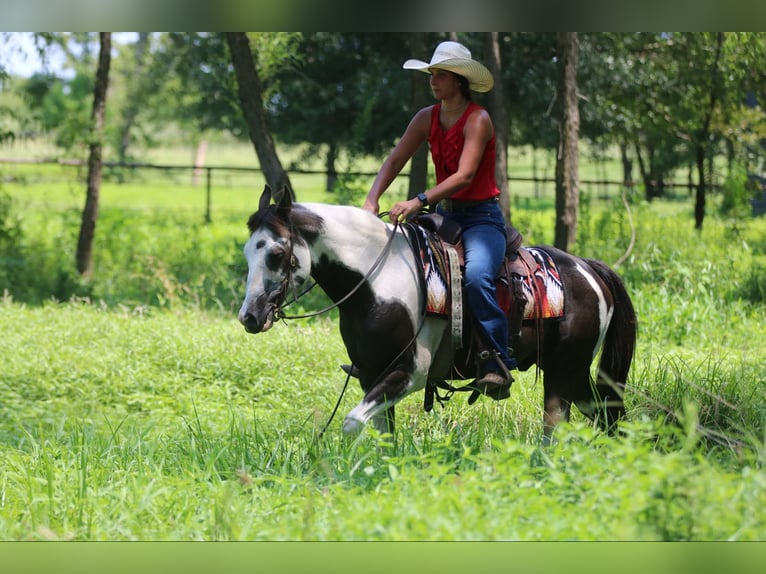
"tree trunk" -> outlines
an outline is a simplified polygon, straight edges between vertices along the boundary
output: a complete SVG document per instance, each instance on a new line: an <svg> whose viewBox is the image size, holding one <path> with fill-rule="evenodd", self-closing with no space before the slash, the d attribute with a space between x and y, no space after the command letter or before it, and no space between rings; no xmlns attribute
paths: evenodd
<svg viewBox="0 0 766 574"><path fill-rule="evenodd" d="M102 140L104 128L104 121L111 56L111 32L101 32L99 36L100 42L100 50L95 81L93 105L92 110L88 165L86 200L82 214L82 218L76 254L76 266L81 275L88 276L92 274L92 250L98 211L99 197L102 169Z"/></svg>
<svg viewBox="0 0 766 574"><path fill-rule="evenodd" d="M577 84L577 70L579 43L576 32L562 32L558 34L559 78L557 101L559 133L559 142L556 165L556 219L554 245L567 252L575 242L579 207L579 181L578 164L579 114Z"/></svg>
<svg viewBox="0 0 766 574"><path fill-rule="evenodd" d="M424 142L412 157L410 163L410 172L408 192L408 198L413 198L418 194L425 191L427 187L428 163L428 145ZM419 110L433 102L427 79L420 74L411 74L411 98L413 110ZM425 54L427 50L426 40L427 34L422 32L412 34L410 45L411 54Z"/></svg>
<svg viewBox="0 0 766 574"><path fill-rule="evenodd" d="M628 154L628 145L624 142L619 145L623 170L623 185L629 189L633 189L633 163Z"/></svg>
<svg viewBox="0 0 766 574"><path fill-rule="evenodd" d="M635 143L635 149L644 186L645 199L650 202L656 197L661 196L664 192L664 179L661 175L657 176L654 159L655 155L653 146L647 143L648 166L641 149L641 146L637 140Z"/></svg>
<svg viewBox="0 0 766 574"><path fill-rule="evenodd" d="M698 176L698 183L696 191L695 206L694 212L695 216L695 229L700 230L702 229L704 219L706 202L705 183L705 147L699 142L695 147L695 158Z"/></svg>
<svg viewBox="0 0 766 574"><path fill-rule="evenodd" d="M702 230L705 213L707 180L712 181L712 167L708 178L705 177L705 161L708 149L711 123L719 98L720 82L719 63L722 53L725 36L724 32L718 32L716 38L716 48L711 70L711 80L708 106L697 140L695 148L695 157L699 179L695 199L695 230Z"/></svg>
<svg viewBox="0 0 766 574"><path fill-rule="evenodd" d="M495 175L496 183L500 191L500 202L502 211L507 222L511 221L510 199L508 184L508 169L507 165L508 135L509 130L507 113L505 105L506 98L501 77L502 68L500 54L499 36L497 32L486 32L484 36L484 58L495 81L493 89L489 93L488 111L493 120L496 140L496 158Z"/></svg>
<svg viewBox="0 0 766 574"><path fill-rule="evenodd" d="M259 79L255 65L255 60L251 51L249 40L245 32L227 32L226 37L237 80L240 103L248 128L249 135L254 147L267 183L276 194L285 186L292 191L289 179L279 160L263 108L262 92Z"/></svg>
<svg viewBox="0 0 766 574"><path fill-rule="evenodd" d="M337 181L338 176L335 165L338 153L338 147L334 142L330 142L326 156L326 192L332 192Z"/></svg>
<svg viewBox="0 0 766 574"><path fill-rule="evenodd" d="M637 140L634 145L640 173L644 186L645 197L647 200L651 200L651 196L649 192L649 188L650 184L649 177L639 142Z"/></svg>

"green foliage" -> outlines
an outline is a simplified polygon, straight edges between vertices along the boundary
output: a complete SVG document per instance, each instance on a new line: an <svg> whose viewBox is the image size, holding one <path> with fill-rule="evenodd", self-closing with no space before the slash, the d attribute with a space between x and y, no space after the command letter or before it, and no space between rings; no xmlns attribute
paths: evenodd
<svg viewBox="0 0 766 574"><path fill-rule="evenodd" d="M76 244L76 236L70 230L66 231L60 228L45 227L49 222L43 222L37 230L42 235L32 236L30 230L26 229L20 214L16 213L11 196L1 194L0 199L0 291L18 294L19 299L24 301L39 302L50 298L67 299L75 295L87 295L87 287L79 282L74 264L74 248ZM75 213L61 213L61 218L72 223Z"/></svg>
<svg viewBox="0 0 766 574"><path fill-rule="evenodd" d="M78 73L70 81L44 74L34 75L26 81L22 89L31 110L35 115L36 121L44 132L55 132L55 144L68 151L86 144L89 130L94 78L88 73Z"/></svg>
<svg viewBox="0 0 766 574"><path fill-rule="evenodd" d="M756 303L766 303L766 257L762 256L754 259L753 264L747 276L738 289L738 295L744 299Z"/></svg>
<svg viewBox="0 0 766 574"><path fill-rule="evenodd" d="M270 114L272 128L286 143L326 144L355 153L382 153L388 151L396 138L400 136L411 116L412 111L406 103L409 98L411 78L401 70L401 63L406 57L407 35L396 33L341 33L315 32L303 34L295 48L300 57L290 59L289 64L273 70L272 81L269 85L266 108Z"/></svg>
<svg viewBox="0 0 766 574"><path fill-rule="evenodd" d="M689 399L671 408L679 424L667 424L644 409L634 409L619 438L609 438L580 421L560 427L554 446L539 448L541 388L535 388L533 374L520 374L511 399L502 403L481 402L469 408L460 398L426 416L416 399L398 405L398 431L394 438L367 431L355 439L342 440L337 419L323 438L319 437L343 382L338 364L346 359L334 320L277 326L266 335L247 336L232 317L190 310L167 311L126 306L111 309L82 301L29 308L6 299L0 303L0 352L7 359L0 377L0 456L4 468L0 539L11 540L759 540L766 536L764 517L751 509L766 502L766 480L760 467L766 459L762 435L755 433L738 445L716 449L706 445L705 418ZM362 396L354 386L343 400L341 413Z"/></svg>
<svg viewBox="0 0 766 574"><path fill-rule="evenodd" d="M720 211L722 215L734 217L744 217L750 215L751 209L748 199L751 199L751 193L747 188L748 179L746 170L739 166L735 166L727 176L723 186L723 195L720 207Z"/></svg>
<svg viewBox="0 0 766 574"><path fill-rule="evenodd" d="M369 189L367 178L353 175L339 174L331 193L331 199L334 203L342 205L361 205Z"/></svg>

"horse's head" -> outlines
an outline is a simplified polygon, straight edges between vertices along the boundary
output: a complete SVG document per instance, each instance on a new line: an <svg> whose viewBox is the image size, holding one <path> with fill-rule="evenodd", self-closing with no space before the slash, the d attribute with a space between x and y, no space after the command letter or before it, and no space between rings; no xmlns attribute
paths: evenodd
<svg viewBox="0 0 766 574"><path fill-rule="evenodd" d="M302 284L309 276L311 269L311 258L306 239L318 232L319 223L315 222L313 232L304 211L298 207L294 209L292 193L286 186L276 197L276 203L271 204L272 196L271 190L267 185L260 199L258 210L247 220L250 236L244 248L244 254L248 264L248 272L245 298L237 317L249 333L265 332L271 327L279 309L290 290Z"/></svg>

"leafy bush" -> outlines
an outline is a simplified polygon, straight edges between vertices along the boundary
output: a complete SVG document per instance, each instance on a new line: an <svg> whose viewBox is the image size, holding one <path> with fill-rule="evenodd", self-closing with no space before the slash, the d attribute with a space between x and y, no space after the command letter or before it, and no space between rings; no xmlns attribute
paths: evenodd
<svg viewBox="0 0 766 574"><path fill-rule="evenodd" d="M751 192L747 187L748 180L746 171L740 166L734 166L726 178L723 188L722 200L720 206L720 211L722 215L733 217L744 217L750 215L750 207L749 200L752 196Z"/></svg>
<svg viewBox="0 0 766 574"><path fill-rule="evenodd" d="M761 257L754 260L752 266L748 275L739 288L738 293L741 297L754 303L766 303L766 257Z"/></svg>
<svg viewBox="0 0 766 574"><path fill-rule="evenodd" d="M68 299L73 296L87 296L89 292L88 286L80 281L74 265L74 248L76 244L76 236L66 232L66 226L55 227L48 225L53 222L47 219L34 230L25 229L21 217L15 212L12 200L8 195L0 195L0 292L8 292L20 301L37 303L49 298ZM69 219L72 213L64 213L59 216L64 219Z"/></svg>

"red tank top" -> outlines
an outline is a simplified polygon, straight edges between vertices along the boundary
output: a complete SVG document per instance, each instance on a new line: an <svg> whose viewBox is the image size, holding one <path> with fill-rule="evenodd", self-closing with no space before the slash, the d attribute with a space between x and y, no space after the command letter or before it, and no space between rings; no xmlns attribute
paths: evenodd
<svg viewBox="0 0 766 574"><path fill-rule="evenodd" d="M439 120L439 115L441 104L434 105L432 109L429 142L432 159L434 163L437 183L439 183L457 171L464 144L464 128L467 120L472 112L484 108L470 101L467 108L457 122L446 131L442 129ZM497 196L500 192L496 185L495 174L495 138L494 133L491 140L487 142L479 166L471 183L453 194L450 199L469 201L476 201L488 199Z"/></svg>

